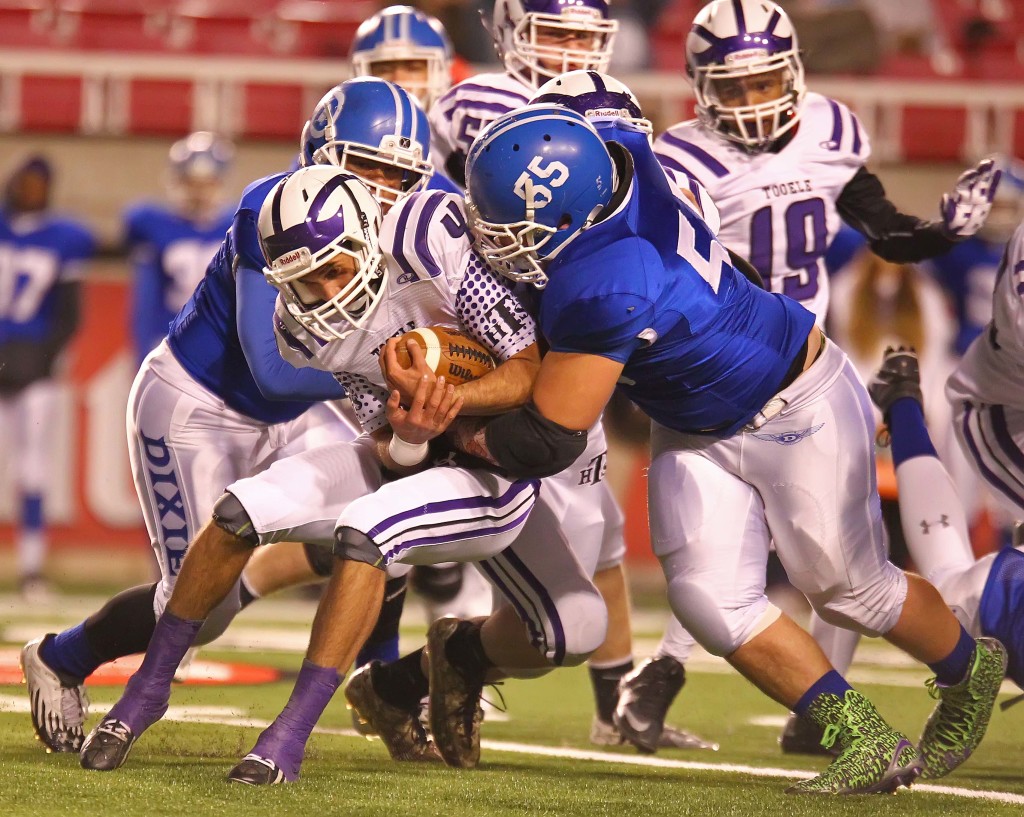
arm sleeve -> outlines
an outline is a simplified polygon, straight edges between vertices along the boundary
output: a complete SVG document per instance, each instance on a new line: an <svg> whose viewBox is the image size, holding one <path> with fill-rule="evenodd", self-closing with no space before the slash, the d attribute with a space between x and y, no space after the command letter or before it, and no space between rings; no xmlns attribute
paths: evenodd
<svg viewBox="0 0 1024 817"><path fill-rule="evenodd" d="M239 264L236 270L236 318L239 339L251 372L264 397L271 400L301 400L318 401L340 399L346 395L342 386L328 373L309 368L295 369L280 356L274 332L274 309L277 291L265 280L261 271Z"/></svg>
<svg viewBox="0 0 1024 817"><path fill-rule="evenodd" d="M603 296L578 300L566 305L555 315L542 307L542 326L552 351L598 355L625 364L633 353L647 342L642 335L654 325L654 304L636 294L612 294Z"/></svg>
<svg viewBox="0 0 1024 817"><path fill-rule="evenodd" d="M58 283L54 289L53 334L46 339L47 354L51 362L63 350L78 328L80 317L80 283L76 280Z"/></svg>
<svg viewBox="0 0 1024 817"><path fill-rule="evenodd" d="M873 252L883 258L895 263L911 263L942 254L948 251L956 242L945 235L940 224L925 221L900 212L887 198L881 181L862 166L843 189L837 201L838 212L847 223L865 235Z"/></svg>
<svg viewBox="0 0 1024 817"><path fill-rule="evenodd" d="M131 300L131 323L137 357L140 362L167 335L169 322L174 318L164 301L161 271L152 248L136 247L132 255L133 269Z"/></svg>

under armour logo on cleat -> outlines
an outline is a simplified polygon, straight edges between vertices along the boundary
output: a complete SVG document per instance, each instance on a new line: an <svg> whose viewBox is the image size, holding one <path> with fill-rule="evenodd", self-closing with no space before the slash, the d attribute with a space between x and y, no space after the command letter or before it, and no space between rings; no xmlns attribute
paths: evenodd
<svg viewBox="0 0 1024 817"><path fill-rule="evenodd" d="M774 434L768 433L754 433L753 436L759 439L774 442L781 445L788 446L795 444L819 431L824 426L824 422L822 424L799 431Z"/></svg>

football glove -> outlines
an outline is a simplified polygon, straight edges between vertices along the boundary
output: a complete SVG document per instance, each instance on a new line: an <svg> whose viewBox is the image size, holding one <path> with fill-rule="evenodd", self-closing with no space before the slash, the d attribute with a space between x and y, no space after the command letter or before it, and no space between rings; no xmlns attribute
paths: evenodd
<svg viewBox="0 0 1024 817"><path fill-rule="evenodd" d="M944 230L949 237L955 239L964 239L974 235L983 225L989 214L1001 174L993 159L985 159L975 167L964 172L958 179L953 191L943 195L940 203L941 219Z"/></svg>

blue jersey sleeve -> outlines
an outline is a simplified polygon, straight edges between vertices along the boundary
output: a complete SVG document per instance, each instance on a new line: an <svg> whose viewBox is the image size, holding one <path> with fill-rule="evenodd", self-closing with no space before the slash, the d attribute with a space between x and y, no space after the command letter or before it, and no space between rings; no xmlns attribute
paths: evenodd
<svg viewBox="0 0 1024 817"><path fill-rule="evenodd" d="M302 400L317 401L339 399L345 396L344 390L330 373L309 369L295 369L280 356L273 327L276 290L265 279L262 272L262 258L258 252L256 214L250 210L239 210L232 231L237 258L235 273L236 299L236 317L239 340L252 375L263 396L269 400Z"/></svg>
<svg viewBox="0 0 1024 817"><path fill-rule="evenodd" d="M647 299L631 293L617 293L573 300L555 309L549 309L542 299L541 320L543 333L553 351L598 355L625 364L633 353L649 341L640 335L653 325L654 305Z"/></svg>
<svg viewBox="0 0 1024 817"><path fill-rule="evenodd" d="M166 306L164 296L164 281L153 239L148 228L152 220L152 206L142 204L131 207L125 212L123 238L124 244L130 253L132 269L131 304L131 327L137 361L141 363L142 359L167 335L169 325L174 316Z"/></svg>

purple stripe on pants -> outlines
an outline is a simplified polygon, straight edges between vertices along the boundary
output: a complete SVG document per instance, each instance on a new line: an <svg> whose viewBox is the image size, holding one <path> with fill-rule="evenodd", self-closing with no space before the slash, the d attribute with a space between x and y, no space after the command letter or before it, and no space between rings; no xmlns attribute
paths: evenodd
<svg viewBox="0 0 1024 817"><path fill-rule="evenodd" d="M969 422L974 409L970 403L965 403L965 412L962 425L963 434L972 455L980 471L987 481L1016 503L1024 508L1024 497L1013 488L1005 483L1000 477L987 466L983 460L970 428Z"/></svg>

